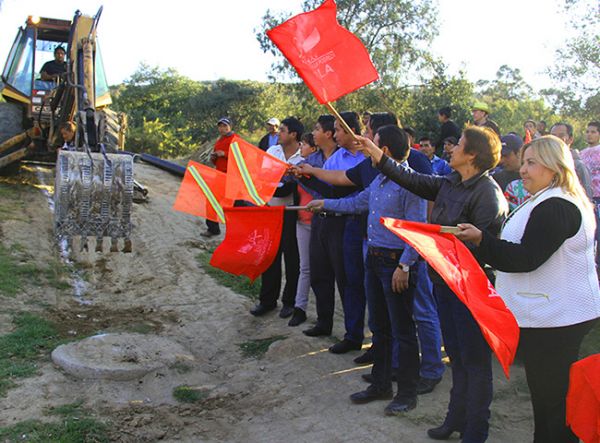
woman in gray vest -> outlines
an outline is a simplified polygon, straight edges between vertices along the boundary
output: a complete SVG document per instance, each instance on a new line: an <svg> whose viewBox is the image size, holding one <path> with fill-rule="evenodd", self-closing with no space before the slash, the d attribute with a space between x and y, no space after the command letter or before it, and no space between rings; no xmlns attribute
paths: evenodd
<svg viewBox="0 0 600 443"><path fill-rule="evenodd" d="M496 289L514 315L521 329L520 346L531 396L535 422L534 443L577 442L577 438L566 425L566 398L571 364L577 360L581 342L600 315L600 293L594 258L594 243L595 219L592 206L577 178L572 157L564 142L553 136L543 136L524 146L521 153L522 165L520 171L525 189L533 196L512 212L505 223L499 240L492 234L468 224L458 225L462 230L456 237L479 245L477 255L497 270Z"/></svg>

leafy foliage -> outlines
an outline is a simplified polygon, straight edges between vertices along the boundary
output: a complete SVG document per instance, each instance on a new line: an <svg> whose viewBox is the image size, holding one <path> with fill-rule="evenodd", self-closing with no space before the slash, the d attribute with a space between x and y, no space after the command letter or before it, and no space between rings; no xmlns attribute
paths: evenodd
<svg viewBox="0 0 600 443"><path fill-rule="evenodd" d="M573 29L577 31L574 36L566 41L564 47L559 48L556 53L556 61L547 71L556 82L557 87L545 90L544 93L552 103L555 109L559 109L571 115L583 117L600 114L600 35L598 31L600 24L600 11L597 0L564 0L564 14L568 22L574 24Z"/></svg>
<svg viewBox="0 0 600 443"><path fill-rule="evenodd" d="M422 66L431 66L432 58L427 48L437 33L436 18L437 12L434 1L429 0L337 0L338 23L359 37L369 52L384 84L398 85L403 78L418 64ZM257 39L263 52L269 52L277 57L271 69L273 79L296 78L294 71L267 36L266 31L280 24L290 17L291 13L276 13L268 9L263 17L260 27L255 30ZM303 11L313 10L321 4L323 0L305 0L302 7Z"/></svg>

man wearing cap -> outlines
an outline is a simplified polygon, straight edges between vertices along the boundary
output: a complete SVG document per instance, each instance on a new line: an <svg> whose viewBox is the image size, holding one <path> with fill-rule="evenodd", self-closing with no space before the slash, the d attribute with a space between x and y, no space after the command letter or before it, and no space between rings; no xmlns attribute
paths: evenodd
<svg viewBox="0 0 600 443"><path fill-rule="evenodd" d="M521 166L520 151L523 145L522 139L517 135L513 133L510 133L501 137L502 148L501 153L500 164L502 169L492 175L504 193L508 184L514 180L521 179L519 171Z"/></svg>
<svg viewBox="0 0 600 443"><path fill-rule="evenodd" d="M489 112L489 108L487 104L481 101L476 101L472 107L472 113L474 125L479 126L483 126L488 127L498 134L500 138L500 131L498 125L492 120L488 118Z"/></svg>
<svg viewBox="0 0 600 443"><path fill-rule="evenodd" d="M214 164L216 169L225 173L227 172L227 167L229 148L235 134L232 130L232 124L230 119L226 117L221 117L217 123L217 127L220 137L216 142L210 157L211 162ZM207 227L207 231L201 233L202 236L207 237L215 236L220 234L220 228L218 223L210 220L206 220Z"/></svg>
<svg viewBox="0 0 600 443"><path fill-rule="evenodd" d="M266 122L268 133L264 136L261 139L258 146L261 150L266 151L271 147L279 144L279 129L280 121L276 118L272 117Z"/></svg>

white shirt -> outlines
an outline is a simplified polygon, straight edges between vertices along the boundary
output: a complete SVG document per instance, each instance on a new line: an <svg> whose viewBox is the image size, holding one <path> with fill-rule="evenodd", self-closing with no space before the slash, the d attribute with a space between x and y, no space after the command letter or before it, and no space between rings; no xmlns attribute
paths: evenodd
<svg viewBox="0 0 600 443"><path fill-rule="evenodd" d="M283 147L279 144L269 147L267 153L282 161L286 162L292 165L297 165L305 159L301 155L301 150L299 149L293 154L288 158L286 158L285 153ZM293 194L285 197L274 197L268 202L272 206L286 206L293 205ZM283 186L283 183L279 183L279 187Z"/></svg>

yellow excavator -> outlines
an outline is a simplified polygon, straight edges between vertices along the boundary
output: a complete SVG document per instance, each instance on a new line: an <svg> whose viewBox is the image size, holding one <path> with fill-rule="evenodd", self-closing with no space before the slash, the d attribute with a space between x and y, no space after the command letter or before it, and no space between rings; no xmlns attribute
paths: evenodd
<svg viewBox="0 0 600 443"><path fill-rule="evenodd" d="M110 251L131 252L131 212L134 189L133 157L123 152L126 117L110 110L111 99L96 34L98 22L102 12L102 6L94 16L87 16L77 11L71 21L30 16L18 32L1 75L0 92L6 102L0 102L0 169L24 159L56 159L54 206L54 224L57 237L69 241L80 235L82 248L88 248L88 239L96 239L96 251L102 251L104 238L110 238ZM62 71L50 79L40 72L45 63L53 61L57 48L62 49L66 55ZM66 124L75 129L74 135L65 141L61 130Z"/></svg>

